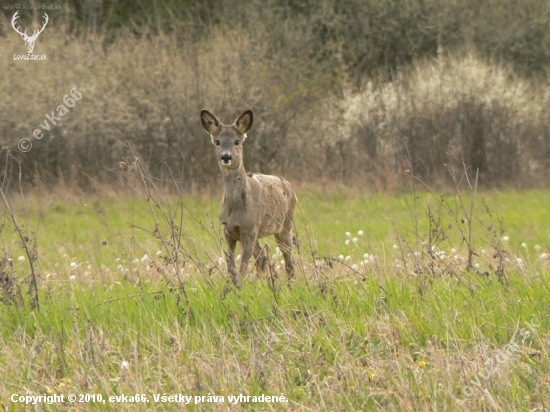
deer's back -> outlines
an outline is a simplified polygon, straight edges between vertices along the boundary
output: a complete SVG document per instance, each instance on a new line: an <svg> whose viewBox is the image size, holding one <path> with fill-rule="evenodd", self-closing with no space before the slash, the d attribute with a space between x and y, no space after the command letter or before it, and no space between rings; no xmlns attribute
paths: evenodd
<svg viewBox="0 0 550 412"><path fill-rule="evenodd" d="M289 182L281 177L272 175L256 174L249 174L247 179L251 179L251 187L253 187L255 204L258 215L257 223L259 226L259 237L280 233L283 231L283 226L287 220L293 221L293 211L296 204L296 197Z"/></svg>

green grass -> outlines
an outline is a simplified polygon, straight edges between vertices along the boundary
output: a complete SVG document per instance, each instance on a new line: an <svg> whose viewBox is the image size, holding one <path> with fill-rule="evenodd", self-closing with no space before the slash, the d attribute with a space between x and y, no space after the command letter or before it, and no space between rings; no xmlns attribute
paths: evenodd
<svg viewBox="0 0 550 412"><path fill-rule="evenodd" d="M81 261L92 260L105 265L112 265L114 259L142 258L144 251L154 253L160 247L151 235L155 225L149 205L144 199L126 196L118 197L85 197L81 199L44 201L31 195L30 199L15 201L18 210L26 212L19 218L38 242L40 258L44 265L65 262L75 257ZM344 191L337 191L327 194L319 191L300 193L296 221L303 242L307 240L306 229L310 231L319 253L325 256L337 256L341 254L377 252L395 243L397 231L410 241L414 239L412 215L415 206L411 195L374 194L363 196ZM550 219L550 191L527 191L523 192L491 192L480 195L494 216L490 220L481 201L476 202L474 230L479 247L488 240L486 227L490 222L499 227L501 221L504 233L510 237L510 246L518 250L524 241L531 249L535 244L549 248L550 228L543 223ZM220 195L183 198L183 231L191 236L198 253L204 256L220 252L223 246L219 223L217 217ZM427 227L426 204L437 210L438 200L429 194L420 194L416 203L419 230L425 232ZM358 230L363 230L365 234L359 245L345 246L346 232L351 232L355 237ZM8 244L14 240L13 231L9 226L3 231ZM454 230L450 234L456 248L461 246ZM178 200L173 197L169 199L173 211L178 205ZM447 224L453 220L445 213L440 213ZM444 197L454 203L452 195ZM466 198L464 202L467 206L470 200Z"/></svg>
<svg viewBox="0 0 550 412"><path fill-rule="evenodd" d="M550 191L478 193L474 215L475 270L464 272L466 247L461 243L455 221L433 196L420 193L415 205L411 195L356 194L334 189L328 193L309 191L299 192L300 208L296 218L300 245L297 280L289 288L275 258L272 267L278 278L272 286L267 275L254 276L239 292L230 287L223 267L216 261L222 250L217 219L218 197L170 197L160 210L182 210L182 242L177 266L166 259L174 255L168 240L164 244L152 233L155 223L149 203L134 197L95 196L65 199L12 199L17 217L37 243L40 310L30 308L28 262L17 260L23 253L5 214L2 237L13 262L13 275L4 264L3 270L18 281L22 303L3 289L0 307L0 404L6 410L24 410L24 405L10 401L12 394L101 394L106 402L76 404L75 410L228 410L228 396L284 395L288 403L241 403L242 410L461 410L460 400L466 410L531 410L548 406L550 373L547 304L549 294L550 261L540 255L548 252ZM154 401L154 394L205 396L204 403L186 405ZM445 236L427 246L415 238L429 239L427 203L440 223L432 230L444 229ZM116 403L108 397L144 394L150 402ZM521 343L502 363L494 361L511 341ZM523 342L519 334L527 321L539 325ZM504 257L504 279L496 276L496 251ZM168 239L166 220L156 211L160 234ZM40 405L38 410L65 410L70 405ZM428 252L431 246L448 254L439 261ZM224 396L225 403L207 403L207 395ZM486 379L481 376L491 363L499 368ZM452 205L458 200L449 194L445 199ZM338 262L338 255L349 256L348 261Z"/></svg>

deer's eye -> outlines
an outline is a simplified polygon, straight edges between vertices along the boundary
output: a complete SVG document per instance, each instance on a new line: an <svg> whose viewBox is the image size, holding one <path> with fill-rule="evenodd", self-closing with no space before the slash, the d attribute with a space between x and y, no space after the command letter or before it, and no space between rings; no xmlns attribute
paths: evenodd
<svg viewBox="0 0 550 412"><path fill-rule="evenodd" d="M216 141L215 139L215 144L216 146L220 146L221 143L219 139L217 139Z"/></svg>
<svg viewBox="0 0 550 412"><path fill-rule="evenodd" d="M234 145L236 145L236 146L240 144L240 141L239 140L235 140Z"/></svg>

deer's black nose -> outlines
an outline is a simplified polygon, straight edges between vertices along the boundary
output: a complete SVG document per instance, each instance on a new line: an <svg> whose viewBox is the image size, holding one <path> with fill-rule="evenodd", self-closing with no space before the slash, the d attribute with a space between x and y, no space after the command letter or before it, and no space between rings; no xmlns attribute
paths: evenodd
<svg viewBox="0 0 550 412"><path fill-rule="evenodd" d="M224 163L228 163L232 161L232 155L228 153L224 153L221 155L221 159Z"/></svg>

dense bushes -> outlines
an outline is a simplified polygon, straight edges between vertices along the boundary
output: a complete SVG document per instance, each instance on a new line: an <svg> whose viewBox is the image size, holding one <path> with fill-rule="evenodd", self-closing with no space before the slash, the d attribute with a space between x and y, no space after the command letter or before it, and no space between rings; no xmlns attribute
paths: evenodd
<svg viewBox="0 0 550 412"><path fill-rule="evenodd" d="M419 62L408 72L394 81L375 87L371 84L362 92L341 101L347 128L345 133L354 143L349 146L369 154L370 161L398 173L410 167L409 158L416 175L429 181L450 179L448 168L461 173L465 164L473 176L478 169L482 184L493 186L513 183L530 186L547 183L543 176L550 168L550 137L549 133L550 115L546 109L550 95L550 88L537 89L511 72L468 54L461 58L445 58Z"/></svg>
<svg viewBox="0 0 550 412"><path fill-rule="evenodd" d="M417 1L378 0L262 2L261 6L234 0L181 4L168 0L146 3L132 8L125 2L101 0L87 4L69 1L63 13L50 12L50 24L37 42L35 53L45 53L49 60L36 62L14 61L9 56L22 53L23 44L19 36L7 28L13 11L4 11L3 50L9 58L1 60L0 132L4 149L14 149L25 183L39 179L53 185L61 180L88 189L96 182L116 183L120 181L119 161L133 162L126 140L147 164L152 174L167 182L176 179L191 190L219 181L210 143L198 125L198 111L205 106L229 122L245 108L252 108L256 115L254 128L247 143L246 164L249 170L286 174L296 180L335 180L384 188L403 184L403 171L411 167L422 179L446 181L447 167L479 169L484 185L543 185L550 166L550 124L546 110L550 94L546 78L550 56L549 36L550 5L543 1ZM84 98L39 142L31 134L58 105L73 86L79 88ZM17 142L25 136L35 145L27 154L16 152ZM21 15L29 28L31 11Z"/></svg>

